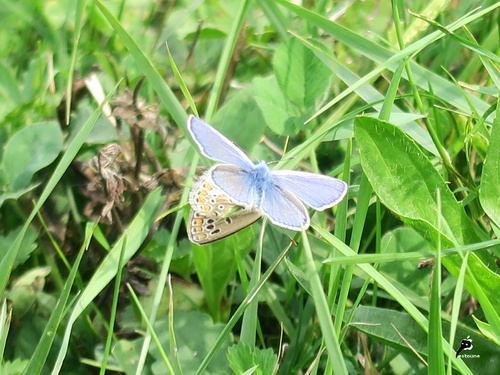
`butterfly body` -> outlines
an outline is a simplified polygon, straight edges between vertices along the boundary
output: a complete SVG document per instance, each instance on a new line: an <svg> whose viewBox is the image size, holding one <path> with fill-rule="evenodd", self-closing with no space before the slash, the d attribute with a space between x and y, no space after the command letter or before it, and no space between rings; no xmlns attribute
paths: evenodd
<svg viewBox="0 0 500 375"><path fill-rule="evenodd" d="M318 210L323 210L333 206L341 201L347 192L348 187L346 183L335 178L314 173L286 170L271 170L265 162L255 163L239 148L216 130L201 120L191 115L188 120L188 129L203 155L224 164L216 164L206 172L206 176L219 191L218 196L228 200L231 204L244 207L242 217L249 216L265 216L274 224L289 229L297 231L308 228L310 224L309 214L304 204ZM194 212L197 209L192 205Z"/></svg>
<svg viewBox="0 0 500 375"><path fill-rule="evenodd" d="M269 185L272 184L272 173L268 166L264 163L258 163L247 169L237 167L233 168L229 165L225 166L225 171L230 170L230 173L234 172L236 176L240 176L241 181L239 190L244 193L240 199L236 199L237 203L245 207L249 207L257 209L261 209L263 193L269 189ZM248 186L248 192L243 191L245 186ZM223 168L215 168L216 171L220 171ZM222 172L215 172L216 175L220 174ZM225 191L226 193L231 194L233 193ZM219 177L216 177L220 182Z"/></svg>

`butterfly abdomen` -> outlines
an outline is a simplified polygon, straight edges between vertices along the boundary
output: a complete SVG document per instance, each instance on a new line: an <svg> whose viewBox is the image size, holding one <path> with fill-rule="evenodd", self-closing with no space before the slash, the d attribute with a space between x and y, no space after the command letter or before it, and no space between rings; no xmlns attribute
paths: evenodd
<svg viewBox="0 0 500 375"><path fill-rule="evenodd" d="M264 191L267 191L267 187L271 182L272 173L268 166L263 162L259 163L254 165L256 166L248 173L251 175L252 185L254 187L253 196L253 206L256 208L261 208Z"/></svg>

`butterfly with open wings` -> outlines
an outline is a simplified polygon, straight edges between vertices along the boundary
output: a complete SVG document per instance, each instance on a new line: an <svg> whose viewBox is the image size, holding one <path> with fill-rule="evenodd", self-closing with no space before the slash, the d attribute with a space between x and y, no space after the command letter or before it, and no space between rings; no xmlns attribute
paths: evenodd
<svg viewBox="0 0 500 375"><path fill-rule="evenodd" d="M265 162L253 163L245 152L212 127L197 117L190 114L187 125L190 134L204 156L219 163L210 168L191 191L190 200L192 210L188 224L188 233L192 242L199 243L208 243L225 237L249 225L262 216L267 217L272 224L291 230L298 231L310 227L310 217L306 205L316 210L324 210L341 202L348 191L348 186L345 182L335 178L314 173L289 170L271 170ZM230 215L226 215L239 206L243 208Z"/></svg>

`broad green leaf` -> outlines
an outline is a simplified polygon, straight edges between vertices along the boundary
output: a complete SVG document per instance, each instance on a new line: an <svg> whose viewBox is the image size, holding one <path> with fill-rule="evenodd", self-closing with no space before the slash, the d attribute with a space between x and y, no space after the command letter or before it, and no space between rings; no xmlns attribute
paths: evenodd
<svg viewBox="0 0 500 375"><path fill-rule="evenodd" d="M298 126L304 124L297 121L298 113L291 103L285 97L274 77L268 78L254 78L255 95L255 99L261 111L267 125L274 133L281 135L292 135L297 133Z"/></svg>
<svg viewBox="0 0 500 375"><path fill-rule="evenodd" d="M22 241L15 261L13 265L14 268L23 263L30 257L32 253L38 246L36 241L38 234L34 228L30 227L27 231ZM0 249L6 249L13 243L15 239L19 234L21 230L20 228L15 230L4 236L0 236ZM0 252L0 262L4 257L6 252Z"/></svg>
<svg viewBox="0 0 500 375"><path fill-rule="evenodd" d="M480 190L480 200L484 210L497 227L500 227L500 110L497 110L495 120L493 124L489 141L489 146L482 170L482 174Z"/></svg>
<svg viewBox="0 0 500 375"><path fill-rule="evenodd" d="M277 81L286 98L296 106L303 112L315 106L323 97L328 88L331 76L331 72L321 60L308 48L303 45L299 40L293 38L280 45L276 51L274 58L274 69Z"/></svg>
<svg viewBox="0 0 500 375"><path fill-rule="evenodd" d="M230 99L219 109L211 122L215 127L240 147L245 150L250 154L254 147L260 140L264 133L265 129L265 121L255 99L255 90L253 86L240 91Z"/></svg>
<svg viewBox="0 0 500 375"><path fill-rule="evenodd" d="M434 168L430 161L412 139L391 123L363 116L358 118L355 124L355 137L359 147L361 164L374 190L384 204L410 226L419 232L432 246L436 248L440 227L437 222L439 213L452 233L441 231L440 235L443 242L443 247L451 247L454 241L461 245L479 242L481 232L467 215L463 207L456 199L446 183ZM490 270L487 266L495 267L487 254L478 253L470 255L469 264L477 281L492 304L500 310L500 298L497 293L500 277ZM450 273L457 278L461 262L460 255L443 258L443 263ZM465 284L468 291L479 298L470 279L466 278ZM442 205L441 213L437 210L436 191L440 190Z"/></svg>
<svg viewBox="0 0 500 375"><path fill-rule="evenodd" d="M231 346L228 350L227 355L231 368L235 374L243 374L250 369L255 368L254 375L262 375L273 374L273 371L277 358L272 349L266 349L252 348L248 345L240 342L238 344Z"/></svg>
<svg viewBox="0 0 500 375"><path fill-rule="evenodd" d="M6 145L5 152L3 157L2 164L7 180L8 191L13 191L25 188L29 185L35 173L52 163L59 154L62 148L62 134L59 125L55 122L47 122L43 123L33 124L22 129L15 134Z"/></svg>
<svg viewBox="0 0 500 375"><path fill-rule="evenodd" d="M209 316L198 311L187 311L175 310L173 317L173 325L176 344L176 350L182 370L184 374L194 374L196 370L211 348L213 344L224 328L224 325L220 323L214 323ZM225 357L225 353L232 342L232 336L228 336L224 341L221 350L215 356L206 369L202 374L214 374L229 373L229 367ZM163 348L168 348L171 346L167 317L159 318L155 325L155 330L158 334L161 343ZM152 346L149 352L155 360L152 366L152 370L154 374L167 374L164 363L156 347ZM174 360L171 353L168 353L170 360Z"/></svg>
<svg viewBox="0 0 500 375"><path fill-rule="evenodd" d="M472 315L472 317L475 323L482 334L491 341L495 343L500 347L500 343L499 339L495 335L489 324Z"/></svg>
<svg viewBox="0 0 500 375"><path fill-rule="evenodd" d="M40 182L29 185L28 187L27 187L23 189L19 189L14 192L0 195L0 208L4 203L5 201L10 200L16 200L18 199L29 192L33 190L38 186L40 185ZM0 182L0 186L4 184Z"/></svg>
<svg viewBox="0 0 500 375"><path fill-rule="evenodd" d="M424 356L428 356L427 339L426 334L422 328L405 312L399 312L392 310L366 306L356 308L351 325L360 331L377 340L402 352L411 353L409 346L419 353ZM473 347L471 351L466 354L479 355L482 360L464 360L474 374L489 374L493 368L500 368L500 348L492 342L488 340L477 331L459 325L457 328L456 338L452 346L455 351L460 347L461 340L469 336L473 341ZM444 337L449 337L450 323L444 320L443 325Z"/></svg>
<svg viewBox="0 0 500 375"><path fill-rule="evenodd" d="M13 281L10 290L5 294L10 303L10 307L13 311L14 315L19 318L23 318L28 311L33 307L38 295L43 293L44 288L47 276L50 274L51 269L48 265L44 267L38 267L31 269Z"/></svg>
<svg viewBox="0 0 500 375"><path fill-rule="evenodd" d="M427 296L429 288L429 271L423 270L418 268L418 264L419 260L402 260L396 262L397 266L392 262L380 264L379 270L384 273L389 275L410 289L415 293L421 296ZM396 257L398 253L421 252L431 251L428 244L414 229L407 227L402 227L386 233L383 237L381 243L381 253L385 254L394 253Z"/></svg>
<svg viewBox="0 0 500 375"><path fill-rule="evenodd" d="M143 338L132 341L126 340L119 340L113 348L113 357L116 362L119 366L122 371L126 374L134 374L136 369L137 365L136 361L139 356L143 341Z"/></svg>
<svg viewBox="0 0 500 375"><path fill-rule="evenodd" d="M234 278L237 267L235 256L239 252L241 257L244 257L249 251L254 240L253 231L251 227L243 230L222 240L207 245L201 246L193 245L192 255L197 274L206 296L209 311L216 320L221 320L221 311L220 304L223 296L230 281Z"/></svg>
<svg viewBox="0 0 500 375"><path fill-rule="evenodd" d="M360 149L361 164L375 191L385 205L397 214L405 221L409 222L435 246L438 227L438 210L436 202L436 191L440 189L443 203L442 213L457 240L461 244L475 242L478 238L473 228L474 224L466 214L462 206L458 203L447 184L437 172L430 161L409 137L392 124L372 118L363 116L358 118L355 124L355 136ZM440 234L448 238L450 248L453 240L445 233Z"/></svg>
<svg viewBox="0 0 500 375"><path fill-rule="evenodd" d="M5 361L4 363L0 364L0 373L5 374L21 374L23 370L27 367L29 361L27 359L25 360L19 359L21 358L16 358L15 360L11 361Z"/></svg>

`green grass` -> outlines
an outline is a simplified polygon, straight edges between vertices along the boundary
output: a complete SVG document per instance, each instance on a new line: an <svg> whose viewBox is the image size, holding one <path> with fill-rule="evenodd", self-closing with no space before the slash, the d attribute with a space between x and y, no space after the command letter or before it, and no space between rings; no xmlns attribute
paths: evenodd
<svg viewBox="0 0 500 375"><path fill-rule="evenodd" d="M52 2L2 2L0 38L0 268L0 326L1 374L88 374L112 372L131 374L339 374L354 373L411 374L487 374L500 367L500 278L498 270L500 213L499 39L497 2L364 1L336 2L241 1L117 2L106 1ZM312 213L312 227L303 233L286 231L262 220L225 239L202 247L189 243L184 227L189 211L187 199L193 181L211 161L203 159L187 131L186 122L189 113L199 115L247 151L253 160L268 160L273 168L308 170L341 178L350 184L348 197L333 209ZM463 339L472 339L472 348L455 355Z"/></svg>

